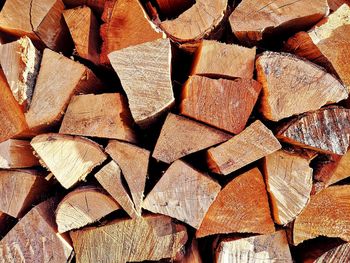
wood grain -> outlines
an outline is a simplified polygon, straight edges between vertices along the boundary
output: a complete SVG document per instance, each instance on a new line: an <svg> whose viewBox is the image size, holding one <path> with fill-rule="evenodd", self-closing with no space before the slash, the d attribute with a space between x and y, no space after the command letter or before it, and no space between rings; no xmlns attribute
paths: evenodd
<svg viewBox="0 0 350 263"><path fill-rule="evenodd" d="M336 263L349 262L350 260L350 243L346 243L341 245L340 245L326 252L315 260L314 263L325 263L329 262Z"/></svg>
<svg viewBox="0 0 350 263"><path fill-rule="evenodd" d="M104 10L105 2L106 4L107 0L63 0L64 4L69 7L74 7L83 6L85 5L91 8L95 11L100 15Z"/></svg>
<svg viewBox="0 0 350 263"><path fill-rule="evenodd" d="M336 11L338 8L344 4L350 5L350 1L348 0L327 0L329 6L332 11Z"/></svg>
<svg viewBox="0 0 350 263"><path fill-rule="evenodd" d="M156 0L157 3L159 7L160 12L163 16L170 17L175 17L179 14L180 14L189 8L193 5L195 1L191 0Z"/></svg>

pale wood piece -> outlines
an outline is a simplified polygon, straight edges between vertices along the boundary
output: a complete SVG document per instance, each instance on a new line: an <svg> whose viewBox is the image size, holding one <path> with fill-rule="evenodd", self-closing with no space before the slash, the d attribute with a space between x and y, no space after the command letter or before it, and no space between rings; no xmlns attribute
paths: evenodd
<svg viewBox="0 0 350 263"><path fill-rule="evenodd" d="M135 122L142 127L152 124L156 119L170 108L174 103L174 98L171 80L171 47L169 39L160 39L154 41L122 49L122 50L112 52L108 56L113 67L120 79L123 87L127 95L130 109Z"/></svg>
<svg viewBox="0 0 350 263"><path fill-rule="evenodd" d="M308 28L316 23L330 12L327 4L327 0L302 0L296 1L282 0L278 1L262 0L257 4L257 2L252 0L243 0L230 15L229 20L232 31L239 40L249 46L252 46L267 37L279 34L283 30L291 31L297 32Z"/></svg>
<svg viewBox="0 0 350 263"><path fill-rule="evenodd" d="M128 214L131 218L135 218L138 215L135 209L133 202L123 184L121 170L119 166L112 160L107 164L98 172L95 175L95 177L102 186L120 205Z"/></svg>
<svg viewBox="0 0 350 263"><path fill-rule="evenodd" d="M216 147L210 148L207 153L208 153L207 160L209 168L214 172L223 175L227 175L251 163L276 151L282 148L280 144L273 134L261 121L257 120L240 133L229 140Z"/></svg>
<svg viewBox="0 0 350 263"><path fill-rule="evenodd" d="M144 195L143 196L147 176L150 153L148 150L141 148L131 144L114 140L111 140L106 147L106 151L119 166L124 176L130 190L137 214L139 216L141 215L141 211L142 203Z"/></svg>
<svg viewBox="0 0 350 263"><path fill-rule="evenodd" d="M173 17L178 14L181 13L186 10L194 4L196 2L193 0L156 0L157 3L159 7L160 11L161 14L168 17Z"/></svg>
<svg viewBox="0 0 350 263"><path fill-rule="evenodd" d="M200 151L209 147L228 140L233 137L228 134L197 122L191 120L184 117L169 113L162 128L152 155L152 157L166 163L170 163L187 155Z"/></svg>
<svg viewBox="0 0 350 263"><path fill-rule="evenodd" d="M342 155L346 153L349 145L350 129L350 110L338 107L332 106L299 116L293 119L286 124L278 131L277 136L282 141L321 152Z"/></svg>
<svg viewBox="0 0 350 263"><path fill-rule="evenodd" d="M348 0L327 0L329 6L332 11L335 11L344 4L346 4L350 6L350 1Z"/></svg>
<svg viewBox="0 0 350 263"><path fill-rule="evenodd" d="M245 127L249 117L258 98L262 86L257 81L250 79L237 79L233 80L219 79L212 79L200 76L191 76L185 84L182 93L182 101L180 107L180 113L184 115L226 131L236 134L240 133Z"/></svg>
<svg viewBox="0 0 350 263"><path fill-rule="evenodd" d="M43 165L52 172L61 185L67 189L73 186L79 181L85 180L86 176L90 173L92 169L103 162L107 157L97 143L82 137L50 133L36 136L31 142L31 144L35 151L41 159Z"/></svg>
<svg viewBox="0 0 350 263"><path fill-rule="evenodd" d="M141 217L134 219L121 219L115 220L101 227L92 227L84 229L70 232L76 254L77 263L90 262L138 262L146 260L156 261L165 258L175 258L187 241L187 234L186 227L182 225L173 223L171 218L161 215L153 215L145 217Z"/></svg>
<svg viewBox="0 0 350 263"><path fill-rule="evenodd" d="M196 237L199 238L216 234L225 234L237 232L240 233L256 233L265 234L274 232L275 229L273 221L271 217L265 183L262 175L257 168L254 168L235 178L231 181L222 189L209 209L200 227L196 233Z"/></svg>
<svg viewBox="0 0 350 263"><path fill-rule="evenodd" d="M187 248L184 255L180 260L177 260L174 262L179 263L203 263L198 247L198 244L197 239L193 238L193 239L189 248Z"/></svg>
<svg viewBox="0 0 350 263"><path fill-rule="evenodd" d="M310 202L302 212L295 220L293 230L293 241L295 245L297 245L306 240L314 238L318 236L334 237L338 237L348 242L350 241L350 219L349 215L350 211L350 187L348 184L343 186L332 186L327 188L312 196Z"/></svg>
<svg viewBox="0 0 350 263"><path fill-rule="evenodd" d="M265 52L256 60L257 78L263 87L260 109L265 118L275 121L309 111L316 110L327 104L332 104L348 98L348 90L332 75L323 70L319 67L307 61L286 53Z"/></svg>
<svg viewBox="0 0 350 263"><path fill-rule="evenodd" d="M319 257L313 262L315 263L328 263L330 262L335 263L339 263L350 262L350 243L347 243L340 245L326 252Z"/></svg>
<svg viewBox="0 0 350 263"><path fill-rule="evenodd" d="M107 2L107 0L63 0L64 4L67 6L72 7L76 7L85 5L90 7L99 14L103 14L102 13L104 10L105 2Z"/></svg>
<svg viewBox="0 0 350 263"><path fill-rule="evenodd" d="M132 125L132 120L126 99L120 93L107 93L98 95L90 94L73 96L68 106L60 128L60 133L78 135L97 137L118 139L136 143L136 136L131 127Z"/></svg>

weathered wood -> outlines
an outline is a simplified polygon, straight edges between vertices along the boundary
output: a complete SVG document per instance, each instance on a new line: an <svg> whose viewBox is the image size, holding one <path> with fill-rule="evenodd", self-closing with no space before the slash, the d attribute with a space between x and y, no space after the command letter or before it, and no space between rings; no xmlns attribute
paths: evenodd
<svg viewBox="0 0 350 263"><path fill-rule="evenodd" d="M67 189L75 185L78 181L85 180L86 176L90 173L92 169L103 162L107 157L103 152L101 148L97 143L82 137L50 133L51 134L44 134L34 137L31 144L35 151L41 159L43 165L52 172L61 185Z"/></svg>
<svg viewBox="0 0 350 263"><path fill-rule="evenodd" d="M141 217L135 219L119 220L115 220L103 226L87 228L82 230L72 231L70 235L72 239L77 261L78 263L89 262L131 262L149 260L155 261L164 258L175 258L187 241L187 232L185 226L173 223L170 217L159 215L151 215L153 216ZM100 245L105 243L105 247Z"/></svg>
<svg viewBox="0 0 350 263"><path fill-rule="evenodd" d="M197 229L199 228L202 221L211 204L213 203L217 195L221 189L220 185L202 173L197 171L181 160L177 160L171 165L152 190L145 199L142 206L146 209L154 213L163 214L184 222ZM176 187L174 187L174 180L176 177Z"/></svg>
<svg viewBox="0 0 350 263"><path fill-rule="evenodd" d="M350 1L348 0L327 0L329 6L332 11L336 11L338 8L344 4L350 5Z"/></svg>
<svg viewBox="0 0 350 263"><path fill-rule="evenodd" d="M152 157L166 163L170 163L185 156L202 150L232 138L232 136L228 134L197 122L191 120L184 117L169 113L164 123L153 152Z"/></svg>
<svg viewBox="0 0 350 263"><path fill-rule="evenodd" d="M174 17L180 14L192 6L195 2L194 0L156 0L157 3L159 7L161 15L168 17Z"/></svg>
<svg viewBox="0 0 350 263"><path fill-rule="evenodd" d="M281 149L281 145L270 130L262 123L258 120L257 120L236 136L216 147L210 148L208 152L207 160L209 168L214 172L223 175L227 175L251 163L276 151Z"/></svg>
<svg viewBox="0 0 350 263"><path fill-rule="evenodd" d="M314 263L329 263L327 262L338 263L349 262L350 260L350 243L346 243L341 245L340 245L326 252L315 260Z"/></svg>
<svg viewBox="0 0 350 263"><path fill-rule="evenodd" d="M133 123L126 99L120 93L107 93L98 95L91 94L85 95L79 95L72 97L69 104L60 128L60 133L78 135L118 139L132 142L136 142L136 136L131 127Z"/></svg>
<svg viewBox="0 0 350 263"><path fill-rule="evenodd" d="M110 53L108 56L113 67L120 79L123 87L127 95L130 109L135 122L142 127L152 124L158 117L169 109L174 103L174 98L171 80L171 48L169 39L160 39L154 41L126 48Z"/></svg>
<svg viewBox="0 0 350 263"><path fill-rule="evenodd" d="M232 133L237 134L244 130L249 117L258 98L262 86L254 80L250 79L238 79L232 80L218 79L214 79L198 76L191 76L186 83L182 92L182 102L180 106L180 113L197 120Z"/></svg>
<svg viewBox="0 0 350 263"><path fill-rule="evenodd" d="M103 14L102 13L104 10L105 2L108 0L63 0L64 4L69 7L76 7L85 5L91 8L99 14Z"/></svg>
<svg viewBox="0 0 350 263"><path fill-rule="evenodd" d="M237 177L227 184L221 191L209 209L200 227L196 233L197 238L215 234L224 234L236 232L243 233L257 233L264 234L274 232L274 224L271 217L266 189L263 177L258 169L255 168Z"/></svg>
<svg viewBox="0 0 350 263"><path fill-rule="evenodd" d="M257 78L263 87L260 110L266 119L277 121L287 117L310 111L316 110L327 104L335 103L348 98L348 91L335 77L308 61L302 60L295 56L285 53L265 52L256 60L257 74Z"/></svg>

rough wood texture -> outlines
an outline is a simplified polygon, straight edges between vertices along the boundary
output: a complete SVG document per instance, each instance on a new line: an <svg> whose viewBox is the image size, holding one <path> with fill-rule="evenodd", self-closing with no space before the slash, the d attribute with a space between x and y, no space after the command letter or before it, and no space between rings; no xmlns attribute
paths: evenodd
<svg viewBox="0 0 350 263"><path fill-rule="evenodd" d="M349 216L350 210L350 185L345 185L343 186L333 186L323 190L317 194L312 196L309 204L295 220L293 230L293 240L295 245L299 244L304 241L319 236L334 237L338 237L348 242L350 241L350 220Z"/></svg>
<svg viewBox="0 0 350 263"><path fill-rule="evenodd" d="M278 131L277 136L282 141L321 152L341 155L345 154L349 146L350 126L350 110L333 106L331 107L323 108L319 110L305 114L295 118L287 123Z"/></svg>
<svg viewBox="0 0 350 263"><path fill-rule="evenodd" d="M117 73L121 81L123 87L127 95L130 108L133 117L136 123L142 127L150 125L153 122L163 113L167 111L174 103L174 98L171 80L171 48L169 39L160 39L154 41L122 49L122 50L112 52L108 56L114 69Z"/></svg>
<svg viewBox="0 0 350 263"><path fill-rule="evenodd" d="M278 1L262 0L257 4L255 0L243 0L230 15L229 20L232 30L235 35L239 40L247 45L252 46L258 42L268 37L278 34L283 30L295 32L308 28L313 25L326 15L328 14L329 10L327 3L327 0L302 0L296 1L282 0Z"/></svg>
<svg viewBox="0 0 350 263"><path fill-rule="evenodd" d="M194 0L156 0L160 10L160 12L163 16L170 17L174 17L183 12L192 6L195 2Z"/></svg>
<svg viewBox="0 0 350 263"><path fill-rule="evenodd" d="M209 149L207 160L209 167L213 172L224 175L227 175L253 162L278 150L281 149L281 145L270 130L262 123L258 120L257 120L243 131L228 141L216 147Z"/></svg>
<svg viewBox="0 0 350 263"><path fill-rule="evenodd" d="M250 79L238 79L232 80L218 79L214 79L198 76L193 76L188 79L182 91L182 102L180 106L180 113L197 120L232 133L237 134L244 130L249 117L258 98L262 86L254 80Z"/></svg>
<svg viewBox="0 0 350 263"><path fill-rule="evenodd" d="M104 9L105 3L108 0L63 0L64 4L69 7L76 7L85 5L90 7L99 14L103 14L102 13Z"/></svg>
<svg viewBox="0 0 350 263"><path fill-rule="evenodd" d="M332 11L336 11L338 8L344 4L346 4L350 6L350 1L348 0L329 0L327 1L329 6Z"/></svg>
<svg viewBox="0 0 350 263"><path fill-rule="evenodd" d="M105 193L100 189L96 187L82 187L76 189L73 191L68 193L58 205L56 211L56 222L58 226L58 232L61 233L66 232L70 230L80 228L87 225L95 222L114 211L120 209L119 205L115 200Z"/></svg>
<svg viewBox="0 0 350 263"><path fill-rule="evenodd" d="M191 120L184 117L169 113L165 121L153 152L152 157L166 163L170 163L185 156L202 150L232 138L232 136L223 132L197 122Z"/></svg>
<svg viewBox="0 0 350 263"><path fill-rule="evenodd" d="M136 136L131 127L132 125L132 120L126 99L119 93L108 93L97 95L92 94L84 95L79 95L72 97L66 112L60 128L60 133L97 137L118 139L132 142L136 142Z"/></svg>
<svg viewBox="0 0 350 263"><path fill-rule="evenodd" d="M42 165L46 167L51 171L62 186L68 189L78 182L85 179L92 169L103 162L107 157L98 144L85 138L52 133L50 134L44 134L36 136L30 143L42 161Z"/></svg>
<svg viewBox="0 0 350 263"><path fill-rule="evenodd" d="M266 119L277 121L287 117L310 111L316 110L327 104L335 103L348 98L348 91L335 77L308 61L302 60L295 56L285 53L265 52L256 60L257 74L257 78L263 87L260 110Z"/></svg>
<svg viewBox="0 0 350 263"><path fill-rule="evenodd" d="M149 260L155 261L164 258L175 258L187 241L187 232L185 226L173 223L171 218L160 215L151 215L153 216L142 217L134 219L122 220L115 220L104 226L87 228L82 230L74 231L70 233L72 239L77 261L78 263L89 262L131 262ZM109 244L102 248L100 244Z"/></svg>
<svg viewBox="0 0 350 263"><path fill-rule="evenodd" d="M350 260L350 243L346 243L341 245L340 245L328 251L319 257L313 262L316 263L330 263L328 262L337 263L349 262Z"/></svg>
<svg viewBox="0 0 350 263"><path fill-rule="evenodd" d="M224 234L236 232L243 233L256 233L265 234L275 232L274 224L271 217L266 189L263 177L258 169L255 168L237 177L227 184L219 194L216 199L210 207L200 227L196 233L197 238L217 234Z"/></svg>
<svg viewBox="0 0 350 263"><path fill-rule="evenodd" d="M220 185L202 173L197 171L181 160L177 160L171 165L152 190L145 199L142 206L146 209L154 213L167 215L182 221L195 228L198 229L207 211L221 189ZM177 188L174 187L174 181L175 177Z"/></svg>

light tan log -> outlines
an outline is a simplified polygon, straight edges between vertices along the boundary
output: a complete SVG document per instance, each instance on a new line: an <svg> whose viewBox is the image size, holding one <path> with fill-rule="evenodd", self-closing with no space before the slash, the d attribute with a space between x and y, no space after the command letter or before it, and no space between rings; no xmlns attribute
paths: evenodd
<svg viewBox="0 0 350 263"><path fill-rule="evenodd" d="M347 243L340 245L326 252L319 257L313 262L315 263L329 263L327 262L338 263L349 262L350 260L350 243Z"/></svg>
<svg viewBox="0 0 350 263"><path fill-rule="evenodd" d="M103 10L104 10L105 2L107 2L107 0L63 0L64 4L69 7L73 7L84 6L84 5L88 6L98 13L98 14L102 14Z"/></svg>

